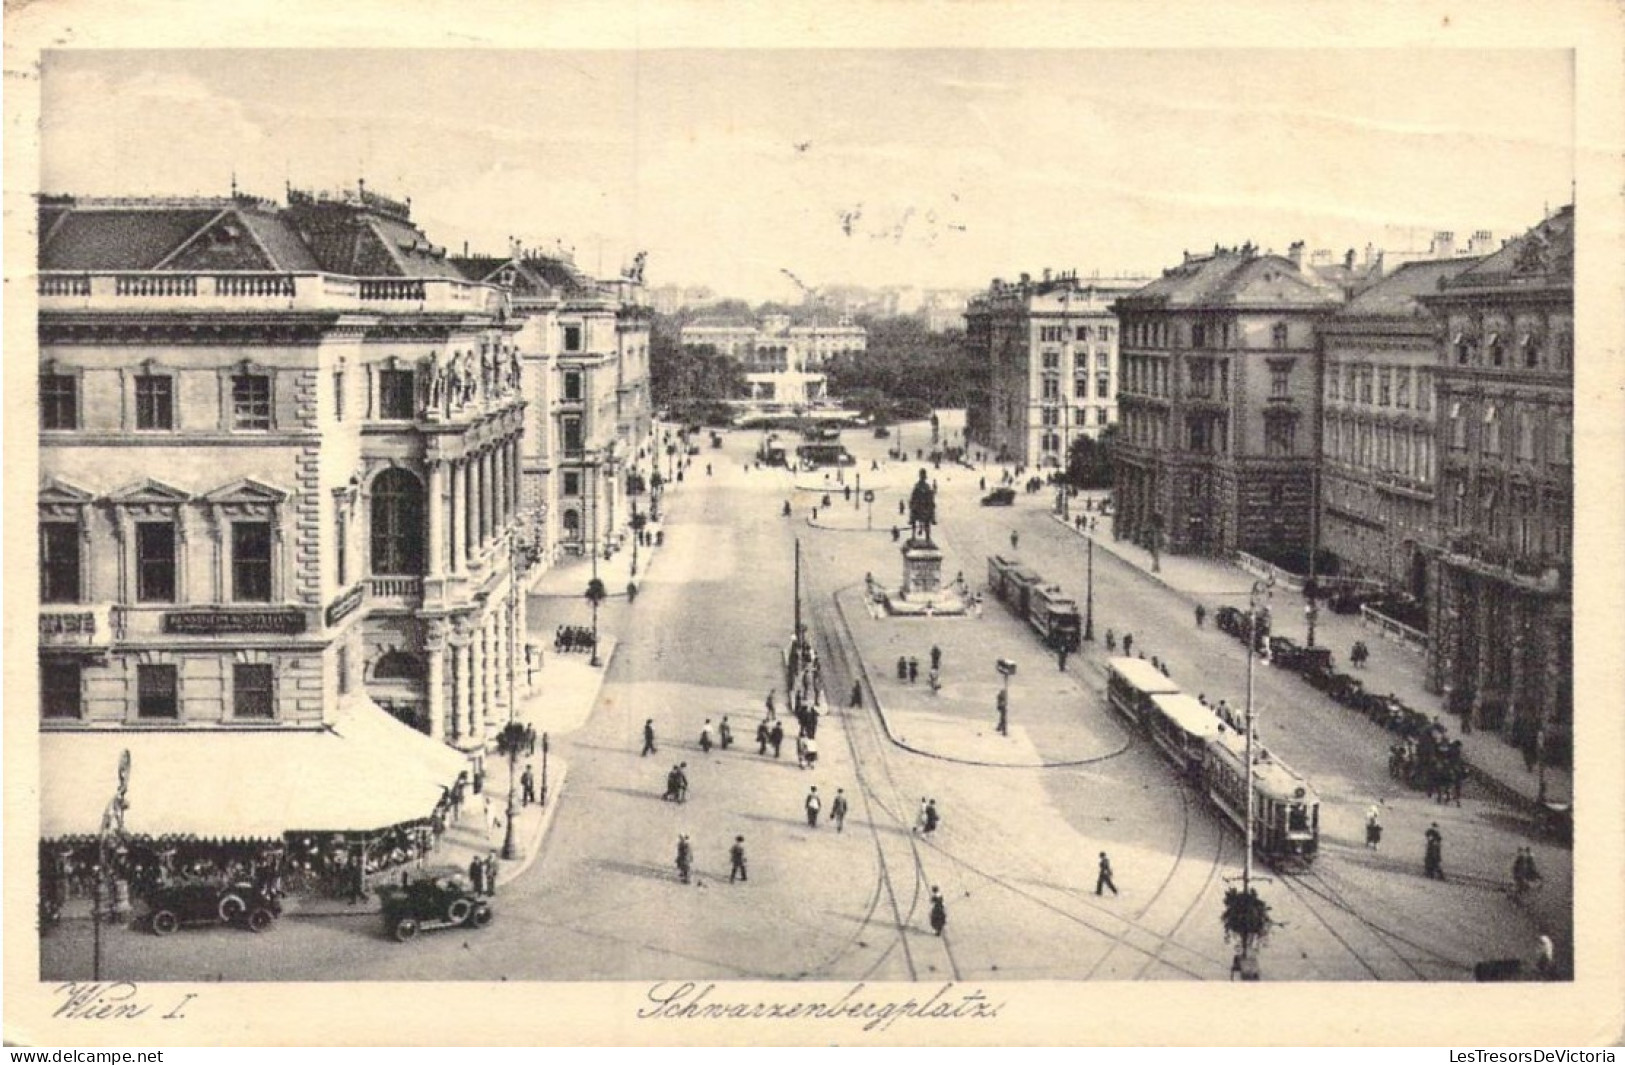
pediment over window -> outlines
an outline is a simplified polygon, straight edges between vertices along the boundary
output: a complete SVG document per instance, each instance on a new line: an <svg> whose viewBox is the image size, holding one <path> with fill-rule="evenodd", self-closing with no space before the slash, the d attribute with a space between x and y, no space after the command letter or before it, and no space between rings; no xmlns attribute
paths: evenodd
<svg viewBox="0 0 1625 1065"><path fill-rule="evenodd" d="M245 505L272 506L281 504L288 499L289 493L251 478L244 478L210 491L201 497L204 502L214 505Z"/></svg>
<svg viewBox="0 0 1625 1065"><path fill-rule="evenodd" d="M40 505L84 505L92 502L96 498L95 494L71 482L55 477L49 477L42 481L39 496Z"/></svg>
<svg viewBox="0 0 1625 1065"><path fill-rule="evenodd" d="M108 501L114 505L125 506L138 506L147 505L172 506L187 503L193 498L191 494L153 479L149 478L109 494Z"/></svg>

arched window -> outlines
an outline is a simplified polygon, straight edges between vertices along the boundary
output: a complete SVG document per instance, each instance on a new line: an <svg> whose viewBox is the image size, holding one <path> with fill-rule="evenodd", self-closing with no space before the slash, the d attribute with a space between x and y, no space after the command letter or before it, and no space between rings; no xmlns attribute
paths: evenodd
<svg viewBox="0 0 1625 1065"><path fill-rule="evenodd" d="M424 663L421 658L408 652L393 650L382 655L374 665L372 673L373 680L421 680L425 675Z"/></svg>
<svg viewBox="0 0 1625 1065"><path fill-rule="evenodd" d="M423 545L426 535L424 512L424 492L420 481L409 471L397 467L382 472L373 483L371 504L372 534L371 568L374 575L404 575L421 576L424 571Z"/></svg>
<svg viewBox="0 0 1625 1065"><path fill-rule="evenodd" d="M563 514L562 521L564 534L564 538L569 541L579 541L581 537L581 518L579 512L574 510L566 510Z"/></svg>

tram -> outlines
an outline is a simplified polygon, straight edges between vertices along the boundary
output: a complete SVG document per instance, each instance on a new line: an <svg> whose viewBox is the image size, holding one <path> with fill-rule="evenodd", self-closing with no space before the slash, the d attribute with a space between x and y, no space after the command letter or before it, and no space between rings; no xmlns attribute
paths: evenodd
<svg viewBox="0 0 1625 1065"><path fill-rule="evenodd" d="M1081 643L1081 623L1076 602L1056 584L1046 584L1042 576L1013 557L995 555L988 558L988 588L993 595L1005 603L1012 612L1027 622L1051 649L1077 652Z"/></svg>
<svg viewBox="0 0 1625 1065"><path fill-rule="evenodd" d="M1307 779L1276 758L1255 740L1252 771L1254 848L1261 855L1277 863L1309 862L1318 850L1319 798ZM1246 737L1228 728L1207 742L1203 767L1204 788L1217 810L1245 832L1247 795Z"/></svg>
<svg viewBox="0 0 1625 1065"><path fill-rule="evenodd" d="M1151 695L1145 718L1145 724L1153 740L1175 767L1193 781L1201 780L1207 744L1225 731L1225 727L1209 707L1185 692Z"/></svg>
<svg viewBox="0 0 1625 1065"><path fill-rule="evenodd" d="M1108 700L1113 708L1134 724L1144 726L1153 709L1152 698L1158 695L1178 694L1179 686L1144 659L1119 656L1108 660Z"/></svg>

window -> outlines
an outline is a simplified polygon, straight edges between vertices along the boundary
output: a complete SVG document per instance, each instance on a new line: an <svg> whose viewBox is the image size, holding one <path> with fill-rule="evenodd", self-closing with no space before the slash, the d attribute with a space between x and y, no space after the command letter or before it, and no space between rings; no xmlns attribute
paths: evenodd
<svg viewBox="0 0 1625 1065"><path fill-rule="evenodd" d="M577 352L583 350L582 339L582 327L578 325L565 325L563 329L564 350L570 352Z"/></svg>
<svg viewBox="0 0 1625 1065"><path fill-rule="evenodd" d="M583 399L582 376L581 371L568 371L563 374L563 399L567 402L579 402Z"/></svg>
<svg viewBox="0 0 1625 1065"><path fill-rule="evenodd" d="M1462 404L1459 400L1451 404L1449 415L1450 429L1450 445L1453 450L1466 450L1466 418L1463 414Z"/></svg>
<svg viewBox="0 0 1625 1065"><path fill-rule="evenodd" d="M1271 333L1272 347L1279 349L1284 349L1288 347L1289 338L1288 327L1285 322L1277 322L1272 327Z"/></svg>
<svg viewBox="0 0 1625 1065"><path fill-rule="evenodd" d="M334 417L336 421L343 422L345 415L345 374L343 369L335 369L333 376Z"/></svg>
<svg viewBox="0 0 1625 1065"><path fill-rule="evenodd" d="M1206 325L1201 323L1193 323L1191 327L1191 346L1198 348L1207 346L1208 334Z"/></svg>
<svg viewBox="0 0 1625 1065"><path fill-rule="evenodd" d="M1522 461L1529 462L1534 460L1534 419L1531 411L1524 409L1519 409L1516 415L1516 440L1517 458Z"/></svg>
<svg viewBox="0 0 1625 1065"><path fill-rule="evenodd" d="M1430 372L1421 368L1417 371L1416 408L1419 412L1426 413L1431 411L1433 403L1433 385Z"/></svg>
<svg viewBox="0 0 1625 1065"><path fill-rule="evenodd" d="M1566 329L1557 332L1555 340L1556 370L1565 371L1572 369L1573 345L1572 333Z"/></svg>
<svg viewBox="0 0 1625 1065"><path fill-rule="evenodd" d="M269 376L260 374L240 374L232 376L233 414L233 427L239 430L269 430L271 426L271 397Z"/></svg>
<svg viewBox="0 0 1625 1065"><path fill-rule="evenodd" d="M1203 359L1190 361L1187 366L1189 395L1193 398L1207 399L1212 397L1213 381L1213 369L1211 361Z"/></svg>
<svg viewBox="0 0 1625 1065"><path fill-rule="evenodd" d="M1096 352L1096 366L1098 370L1106 371L1110 369L1110 357L1108 351L1101 350Z"/></svg>
<svg viewBox="0 0 1625 1065"><path fill-rule="evenodd" d="M1505 360L1505 351L1500 332L1491 332L1487 339L1486 346L1491 365L1498 367L1504 366Z"/></svg>
<svg viewBox="0 0 1625 1065"><path fill-rule="evenodd" d="M46 719L79 719L82 715L82 667L76 660L42 659L40 676L42 717Z"/></svg>
<svg viewBox="0 0 1625 1065"><path fill-rule="evenodd" d="M1550 461L1553 465L1568 466L1572 463L1572 429L1568 415L1561 415L1553 418L1552 427L1552 442Z"/></svg>
<svg viewBox="0 0 1625 1065"><path fill-rule="evenodd" d="M386 369L379 370L379 416L384 419L410 419L414 417L415 373L409 369Z"/></svg>
<svg viewBox="0 0 1625 1065"><path fill-rule="evenodd" d="M336 582L341 589L348 586L348 549L349 533L348 510L345 499L338 499L335 504L335 558Z"/></svg>
<svg viewBox="0 0 1625 1065"><path fill-rule="evenodd" d="M1499 418L1497 405L1492 403L1486 405L1483 417L1484 432L1483 449L1486 454L1497 455L1501 454L1501 423Z"/></svg>
<svg viewBox="0 0 1625 1065"><path fill-rule="evenodd" d="M1211 423L1208 417L1204 415L1192 415L1187 417L1188 448L1192 451L1202 453L1211 452Z"/></svg>
<svg viewBox="0 0 1625 1065"><path fill-rule="evenodd" d="M1088 325L1076 326L1075 339L1081 342L1088 342L1091 338L1091 329Z"/></svg>
<svg viewBox="0 0 1625 1065"><path fill-rule="evenodd" d="M1065 337L1065 329L1061 326L1042 326L1040 329L1040 338L1041 342L1050 343L1057 343L1063 341Z"/></svg>
<svg viewBox="0 0 1625 1065"><path fill-rule="evenodd" d="M1371 404L1373 399L1373 368L1368 365L1357 367L1359 379L1359 401L1364 404Z"/></svg>
<svg viewBox="0 0 1625 1065"><path fill-rule="evenodd" d="M563 474L563 494L567 497L578 497L581 493L581 476L579 472L568 471Z"/></svg>
<svg viewBox="0 0 1625 1065"><path fill-rule="evenodd" d="M1113 329L1111 326L1101 325L1098 331L1098 339L1102 342L1111 342L1113 334Z"/></svg>
<svg viewBox="0 0 1625 1065"><path fill-rule="evenodd" d="M1474 344L1473 339L1464 332L1456 332L1452 342L1456 355L1457 365L1468 365L1472 359Z"/></svg>
<svg viewBox="0 0 1625 1065"><path fill-rule="evenodd" d="M1042 361L1043 369L1047 371L1055 371L1059 369L1061 357L1059 351L1047 350L1042 353Z"/></svg>
<svg viewBox="0 0 1625 1065"><path fill-rule="evenodd" d="M137 709L138 717L144 719L174 719L178 717L178 687L177 668L173 665L139 665L137 669L138 702Z"/></svg>
<svg viewBox="0 0 1625 1065"><path fill-rule="evenodd" d="M135 377L136 426L137 430L173 430L173 379L166 375L143 374Z"/></svg>
<svg viewBox="0 0 1625 1065"><path fill-rule="evenodd" d="M1328 366L1326 374L1327 391L1326 398L1330 401L1336 401L1340 399L1341 365L1333 363Z"/></svg>
<svg viewBox="0 0 1625 1065"><path fill-rule="evenodd" d="M270 524L266 522L233 522L232 527L232 597L237 602L270 602L272 595L271 587L272 567L272 537Z"/></svg>
<svg viewBox="0 0 1625 1065"><path fill-rule="evenodd" d="M1042 396L1044 400L1052 402L1059 399L1059 379L1055 377L1044 377L1042 384Z"/></svg>
<svg viewBox="0 0 1625 1065"><path fill-rule="evenodd" d="M40 523L40 557L41 599L42 603L75 603L81 599L81 585L79 527L77 523L56 521Z"/></svg>
<svg viewBox="0 0 1625 1065"><path fill-rule="evenodd" d="M1538 337L1531 331L1524 334L1521 345L1524 356L1524 367L1532 369L1538 368L1540 364L1540 345Z"/></svg>
<svg viewBox="0 0 1625 1065"><path fill-rule="evenodd" d="M425 536L424 521L424 491L418 479L406 469L391 468L378 475L372 490L372 573L376 575L422 575L424 567L422 550Z"/></svg>
<svg viewBox="0 0 1625 1065"><path fill-rule="evenodd" d="M1395 406L1402 409L1410 408L1410 401L1411 370L1407 366L1395 369Z"/></svg>
<svg viewBox="0 0 1625 1065"><path fill-rule="evenodd" d="M1270 362L1271 388L1271 398L1290 398L1290 375L1292 367L1292 361L1279 360Z"/></svg>
<svg viewBox="0 0 1625 1065"><path fill-rule="evenodd" d="M337 647L335 658L335 671L337 683L337 692L341 695L348 694L350 687L350 649L348 643L340 643Z"/></svg>
<svg viewBox="0 0 1625 1065"><path fill-rule="evenodd" d="M274 718L273 683L273 667L268 664L236 664L233 673L233 716L240 719L255 719L268 720Z"/></svg>
<svg viewBox="0 0 1625 1065"><path fill-rule="evenodd" d="M1096 409L1096 424L1099 426L1104 426L1108 424L1108 419L1109 413L1107 407L1100 407Z"/></svg>
<svg viewBox="0 0 1625 1065"><path fill-rule="evenodd" d="M563 450L568 454L579 454L583 449L582 422L579 416L568 416L562 419Z"/></svg>
<svg viewBox="0 0 1625 1065"><path fill-rule="evenodd" d="M1054 426L1059 424L1059 410L1056 408L1043 408L1041 420L1043 425L1048 426Z"/></svg>
<svg viewBox="0 0 1625 1065"><path fill-rule="evenodd" d="M1089 382L1087 376L1078 376L1074 382L1074 398L1081 399L1087 399L1089 395Z"/></svg>
<svg viewBox="0 0 1625 1065"><path fill-rule="evenodd" d="M1392 372L1390 368L1384 367L1379 371L1378 384L1378 404L1385 407L1391 405L1392 399Z"/></svg>
<svg viewBox="0 0 1625 1065"><path fill-rule="evenodd" d="M174 522L141 522L136 525L137 575L137 597L139 602L174 602L176 587L176 538Z"/></svg>
<svg viewBox="0 0 1625 1065"><path fill-rule="evenodd" d="M77 376L47 373L40 376L40 394L41 428L47 430L70 430L78 428L78 381Z"/></svg>
<svg viewBox="0 0 1625 1065"><path fill-rule="evenodd" d="M1266 419L1265 432L1266 455L1273 457L1286 457L1293 454L1295 445L1295 419L1288 417L1271 417Z"/></svg>

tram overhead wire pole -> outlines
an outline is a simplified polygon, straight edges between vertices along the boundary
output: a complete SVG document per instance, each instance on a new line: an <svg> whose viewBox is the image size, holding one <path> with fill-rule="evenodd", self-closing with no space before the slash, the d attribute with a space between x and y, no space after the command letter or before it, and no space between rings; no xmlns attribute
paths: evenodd
<svg viewBox="0 0 1625 1065"><path fill-rule="evenodd" d="M1246 796L1244 864L1243 869L1243 895L1250 897L1252 893L1255 824L1254 760L1255 754L1254 699L1254 671L1257 654L1259 615L1261 601L1269 597L1274 581L1273 576L1265 580L1255 581L1250 589L1248 610L1246 692L1244 719L1244 758L1246 765L1245 792ZM1243 938L1243 958L1249 958L1253 944L1250 938Z"/></svg>

